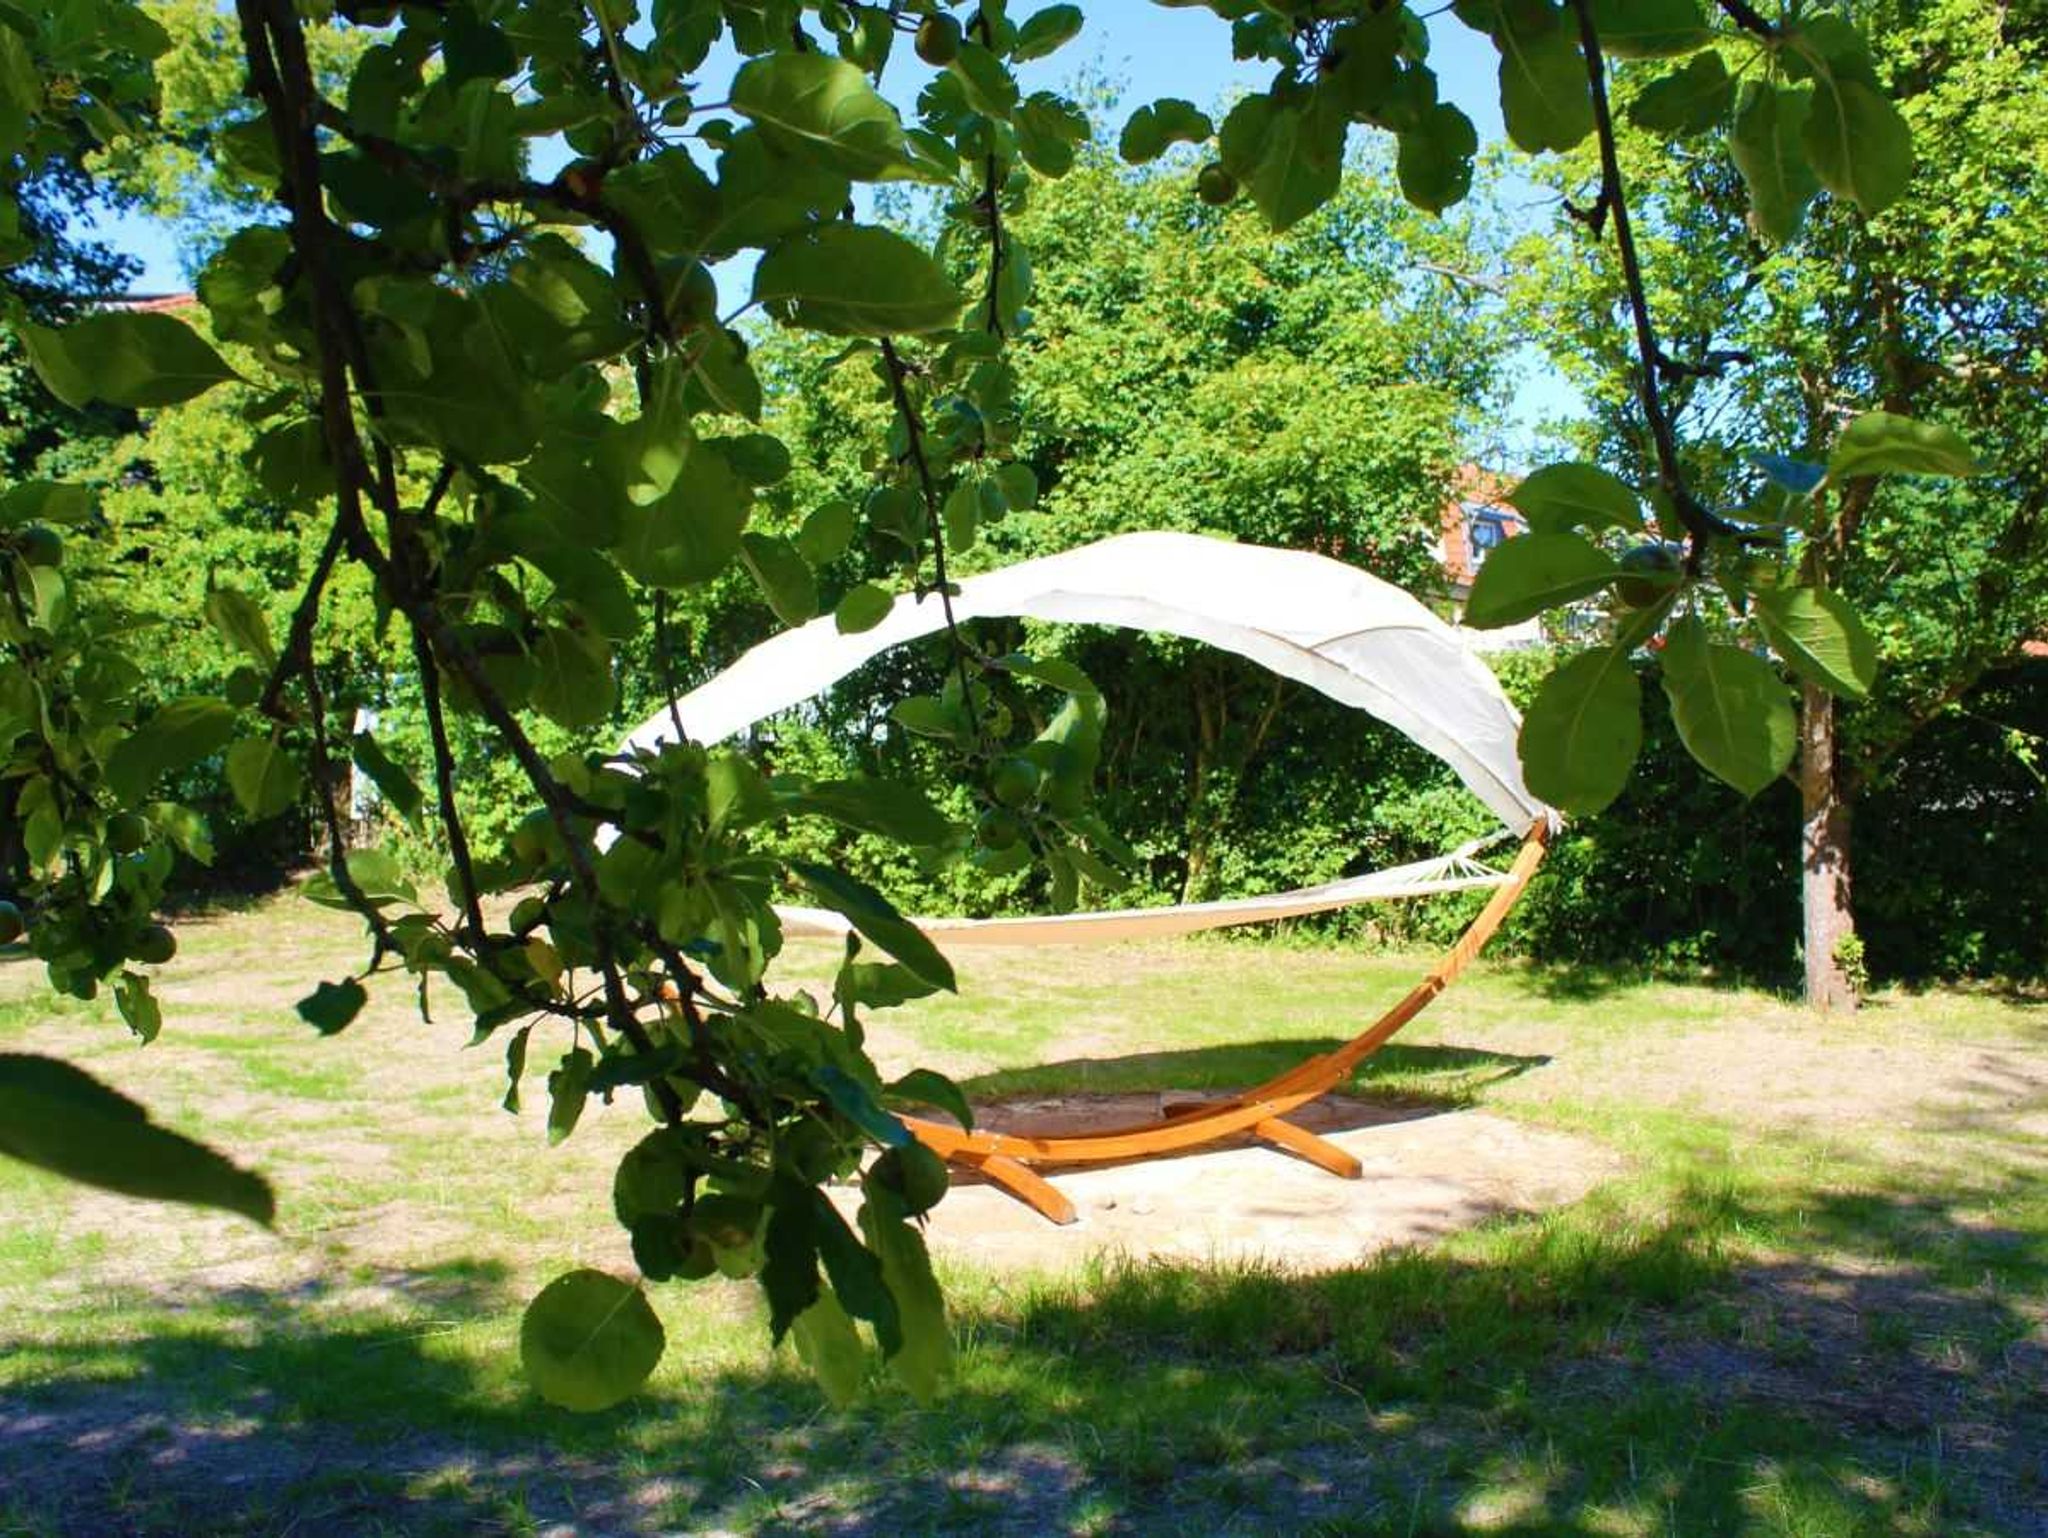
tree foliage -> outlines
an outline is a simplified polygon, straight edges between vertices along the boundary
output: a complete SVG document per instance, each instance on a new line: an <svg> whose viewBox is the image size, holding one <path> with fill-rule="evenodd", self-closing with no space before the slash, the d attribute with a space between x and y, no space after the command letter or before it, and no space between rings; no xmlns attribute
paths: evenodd
<svg viewBox="0 0 2048 1538"><path fill-rule="evenodd" d="M10 156L5 220L42 169L103 151L148 187L204 179L209 208L268 205L213 241L196 280L204 324L117 307L59 326L12 299L6 317L51 393L74 409L155 409L246 386L253 476L313 537L302 591L283 621L224 583L185 597L247 661L217 692L151 699L135 630L72 549L108 528L89 483L25 480L5 492L0 697L30 944L59 988L89 998L106 984L139 1036L161 1025L148 973L175 945L154 915L177 858L205 856L204 820L174 792L202 767L258 819L333 781L344 755L438 816L449 864L424 890L382 849L349 850L326 797L331 866L309 891L364 918L368 974L397 967L504 1050L514 1099L529 1061L544 1078L550 1136L572 1136L591 1099L643 1099L654 1125L619 1166L612 1201L646 1279L758 1276L775 1337L792 1334L829 1389L851 1391L862 1333L912 1392L935 1391L951 1347L916 1219L936 1192L898 1108L967 1109L935 1074L886 1082L863 1050L863 1012L954 981L945 959L871 886L833 866L775 854L765 831L818 818L928 849L960 842L913 787L766 773L744 754L686 742L622 758L587 745L616 704L621 649L647 630L666 683L668 603L740 570L785 621L830 604L842 629L872 626L892 586L946 604L949 558L1035 496L1012 347L1028 330L1039 264L1019 232L1035 183L1070 172L1089 128L1072 102L1021 87L1012 68L1073 34L1071 7L1014 17L996 0L966 13L834 4L522 0L413 6L342 0L330 39L287 0L236 0L241 106L210 131L232 73L161 82L173 35L128 0L60 0L35 12L0 11L0 150ZM1686 544L1675 577L1603 651L1567 665L1535 700L1524 739L1535 788L1574 808L1605 800L1537 771L1565 716L1559 682L1614 663L1670 619L1679 727L1709 765L1748 785L1778 747L1761 661L1707 631L1709 583L1743 611L1758 581L1735 556L1797 524L1798 507L1713 511L1688 479L1672 438L1608 109L1604 54L1684 58L1724 48L1742 68L1732 147L1761 224L1786 234L1819 186L1874 213L1900 194L1904 134L1860 34L1830 15L1773 22L1730 0L1721 26L1685 0L1657 6L1459 3L1456 15L1496 44L1508 131L1525 148L1564 151L1597 133L1603 168L1593 222L1612 226L1627 273L1664 535ZM1439 93L1415 11L1216 1L1240 57L1271 60L1277 77L1213 124L1183 104L1154 105L1124 146L1139 160L1171 141L1215 144L1197 187L1208 205L1242 194L1275 231L1303 227L1338 195L1352 125L1390 132L1404 193L1432 211L1466 196L1476 135ZM905 725L943 744L1063 898L1120 850L1087 798L1102 741L1102 695L1072 668L978 651L956 632L941 688L896 707ZM750 313L833 344L831 371L865 391L866 485L791 531L757 520L796 458L762 423L764 387L738 319ZM521 1340L535 1380L563 1402L593 1408L633 1391L662 1345L633 1285L575 1272L537 1298ZM1316 420L1284 400L1316 358L1269 356L1191 388L1176 409L1190 443L1156 445L1158 478L1216 471L1235 496L1264 491L1246 436L1310 442ZM345 745L319 653L354 582L413 665L431 752L420 784L375 737ZM501 846L473 840L455 786L452 718L466 719L525 780L533 808ZM827 999L770 986L784 892L838 909L857 931ZM1367 343L1274 252L1272 323ZM1374 465L1334 445L1314 506L1280 507L1274 534L1317 527ZM942 221L928 244L874 217L873 186L932 188ZM1952 469L1956 445L1877 422L1885 469ZM318 1032L343 1032L366 994L354 976L315 986L300 1011ZM165 161L148 130L196 104L197 144ZM886 69L915 68L922 86L907 124L873 84ZM872 564L836 595L819 573L850 541ZM1620 729L1566 756L1626 772ZM854 1221L818 1189L865 1167ZM1871 468L1837 451L1829 490ZM919 63L890 58L914 28Z"/></svg>
<svg viewBox="0 0 2048 1538"><path fill-rule="evenodd" d="M1839 712L1839 743L1808 789L1844 809L1833 838L1846 871L1849 808L1884 785L1900 752L2048 628L2048 478L2039 372L2048 338L2048 228L2039 169L2048 147L2042 28L2021 12L1968 0L1928 6L1867 6L1871 70L1892 85L1915 142L1914 190L1875 209L1819 205L1786 225L1782 244L1761 239L1741 183L1714 154L1672 144L1668 87L1637 72L1622 79L1626 128L1619 146L1643 216L1649 302L1674 340L1666 387L1694 482L1721 505L1783 509L1784 550L1745 550L1741 566L1752 626L1806 686L1801 717L1820 730ZM1655 458L1627 358L1615 348L1610 320L1627 284L1612 263L1564 262L1534 244L1524 314L1582 383L1595 408L1594 452L1639 474ZM1596 172L1582 161L1557 168L1566 189Z"/></svg>

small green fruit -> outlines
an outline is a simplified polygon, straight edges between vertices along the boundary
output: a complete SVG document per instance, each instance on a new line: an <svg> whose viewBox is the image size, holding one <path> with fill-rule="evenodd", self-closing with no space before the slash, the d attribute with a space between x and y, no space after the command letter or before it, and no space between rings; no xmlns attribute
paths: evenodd
<svg viewBox="0 0 2048 1538"><path fill-rule="evenodd" d="M0 901L0 945L11 944L20 939L25 932L26 926L20 907L9 901Z"/></svg>
<svg viewBox="0 0 2048 1538"><path fill-rule="evenodd" d="M1219 163L1213 162L1204 166L1197 176L1196 189L1201 201L1213 206L1224 206L1235 200L1239 190L1236 178Z"/></svg>
<svg viewBox="0 0 2048 1538"><path fill-rule="evenodd" d="M145 964L158 965L168 963L176 953L177 943L172 931L159 923L144 928L130 946L129 954L132 959Z"/></svg>
<svg viewBox="0 0 2048 1538"><path fill-rule="evenodd" d="M31 566L53 568L60 566L63 558L63 540L55 530L41 525L29 525L17 535L17 546L24 561Z"/></svg>
<svg viewBox="0 0 2048 1538"><path fill-rule="evenodd" d="M1017 809L1028 805L1037 795L1041 776L1037 765L1025 758L1011 756L996 764L991 777L991 794L1002 807Z"/></svg>
<svg viewBox="0 0 2048 1538"><path fill-rule="evenodd" d="M1681 557L1677 547L1665 544L1647 544L1632 548L1622 556L1619 563L1624 574L1615 582L1615 592L1623 604L1632 609L1643 609L1658 603L1675 589L1682 574Z"/></svg>
<svg viewBox="0 0 2048 1538"><path fill-rule="evenodd" d="M691 1212L690 1223L693 1232L718 1250L741 1249L751 1244L760 1226L762 1210L757 1202L721 1193L710 1193L698 1198Z"/></svg>
<svg viewBox="0 0 2048 1538"><path fill-rule="evenodd" d="M984 813L978 820L976 834L980 845L991 850L1005 850L1015 846L1024 838L1025 828L1023 822L1014 812L999 808Z"/></svg>
<svg viewBox="0 0 2048 1538"><path fill-rule="evenodd" d="M944 1197L950 1186L950 1174L944 1162L924 1144L914 1142L884 1152L870 1171L877 1182L900 1196L909 1214L915 1216L930 1210Z"/></svg>
<svg viewBox="0 0 2048 1538"><path fill-rule="evenodd" d="M117 854L132 854L142 849L149 841L150 831L147 820L132 812L119 812L108 820L106 835L107 844Z"/></svg>
<svg viewBox="0 0 2048 1538"><path fill-rule="evenodd" d="M950 15L941 14L928 17L920 24L915 35L914 46L918 57L930 66L942 68L952 63L959 56L963 35L960 23Z"/></svg>

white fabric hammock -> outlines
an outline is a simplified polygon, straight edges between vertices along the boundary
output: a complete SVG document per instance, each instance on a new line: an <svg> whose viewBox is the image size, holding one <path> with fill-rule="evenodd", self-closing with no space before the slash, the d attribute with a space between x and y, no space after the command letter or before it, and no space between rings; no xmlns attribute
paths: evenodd
<svg viewBox="0 0 2048 1538"><path fill-rule="evenodd" d="M1401 589L1330 557L1177 533L1128 534L964 580L952 602L955 618L1016 617L1178 634L1231 651L1386 722L1442 759L1515 835L1556 816L1522 783L1516 749L1519 718L1492 674L1451 628ZM1471 858L1488 837L1440 858L1268 896L1168 907L991 920L916 918L914 923L953 944L1108 943L1297 916L1376 899L1499 885L1503 875ZM903 595L879 626L845 636L829 615L765 641L675 705L691 737L710 744L818 694L883 651L942 630L946 619L938 598ZM782 907L789 932L843 934L848 926L836 913ZM675 737L672 713L665 707L625 739L628 750L650 750Z"/></svg>

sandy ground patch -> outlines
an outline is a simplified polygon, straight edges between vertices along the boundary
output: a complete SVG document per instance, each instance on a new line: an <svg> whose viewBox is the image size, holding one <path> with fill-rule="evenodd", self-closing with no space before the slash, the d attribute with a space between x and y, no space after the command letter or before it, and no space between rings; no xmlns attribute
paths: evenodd
<svg viewBox="0 0 2048 1538"><path fill-rule="evenodd" d="M928 1237L940 1254L1006 1268L1060 1270L1099 1254L1269 1264L1306 1272L1342 1268L1390 1248L1433 1240L1492 1216L1541 1210L1576 1200L1623 1168L1621 1159L1597 1143L1477 1111L1420 1114L1343 1097L1325 1097L1289 1117L1356 1156L1364 1166L1362 1179L1342 1179L1281 1151L1241 1138L1233 1145L1183 1156L1059 1171L1052 1181L1079 1209L1076 1223L1055 1226L1008 1193L976 1177L956 1175L954 1188L933 1215ZM1019 1100L983 1108L982 1124L1012 1132L1059 1133L1142 1122L1158 1113L1159 1096L1117 1095Z"/></svg>

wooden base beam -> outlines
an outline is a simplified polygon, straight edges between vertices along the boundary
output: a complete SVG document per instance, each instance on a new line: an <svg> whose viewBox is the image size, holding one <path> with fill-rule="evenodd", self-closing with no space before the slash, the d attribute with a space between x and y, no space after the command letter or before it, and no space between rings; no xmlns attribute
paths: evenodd
<svg viewBox="0 0 2048 1538"><path fill-rule="evenodd" d="M1064 1226L1077 1221L1078 1213L1072 1202L1054 1186L1021 1162L1002 1155L987 1155L976 1157L955 1156L958 1161L975 1170L1034 1209L1051 1222Z"/></svg>
<svg viewBox="0 0 2048 1538"><path fill-rule="evenodd" d="M1255 1124L1251 1130L1254 1136L1278 1148L1295 1155L1340 1178L1362 1179L1364 1167L1356 1157L1332 1142L1280 1118L1271 1118Z"/></svg>

